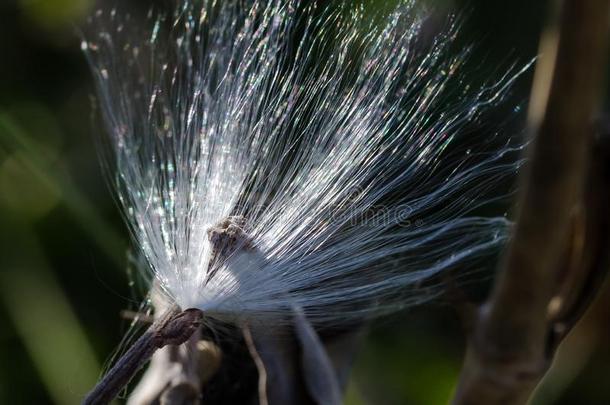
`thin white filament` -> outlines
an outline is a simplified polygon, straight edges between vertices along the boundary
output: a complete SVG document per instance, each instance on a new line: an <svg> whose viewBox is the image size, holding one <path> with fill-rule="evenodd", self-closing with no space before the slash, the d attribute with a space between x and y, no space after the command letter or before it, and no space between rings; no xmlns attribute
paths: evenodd
<svg viewBox="0 0 610 405"><path fill-rule="evenodd" d="M95 76L110 141L118 194L135 241L158 285L183 308L196 307L217 316L280 317L295 306L302 308L313 323L329 325L382 315L434 297L441 287L439 275L459 269L457 278L475 270L505 242L510 223L502 216L487 217L474 214L500 197L493 193L498 183L512 177L520 164L518 142L495 131L483 140L465 129L488 109L501 102L520 71L473 90L464 81L460 68L469 51L453 57L448 50L457 31L454 23L430 43L421 46L419 36L423 20L409 3L402 4L379 24L365 16L364 8L351 9L343 4L318 8L291 1L266 2L184 1L172 17L149 15L149 29L136 29L130 17L114 10L95 14L95 33L82 43ZM212 278L207 277L213 250L206 231L230 215L247 218L249 245L224 258Z"/></svg>

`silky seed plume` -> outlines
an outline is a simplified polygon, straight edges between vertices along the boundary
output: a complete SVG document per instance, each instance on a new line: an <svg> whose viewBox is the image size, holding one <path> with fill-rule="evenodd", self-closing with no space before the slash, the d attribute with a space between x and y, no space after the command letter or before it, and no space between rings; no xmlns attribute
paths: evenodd
<svg viewBox="0 0 610 405"><path fill-rule="evenodd" d="M383 315L430 299L442 291L441 274L456 271L458 279L477 270L505 243L510 223L504 216L484 216L477 214L503 196L497 194L497 184L512 179L520 164L520 141L496 130L483 137L468 130L490 109L503 102L513 81L523 72L514 70L479 88L468 86L462 69L470 51L450 52L459 24L450 21L447 28L432 40L421 38L426 17L407 0L389 14L369 19L366 6L354 7L345 2L323 4L295 1L206 1L182 1L173 13L150 13L144 24L122 11L100 11L92 17L92 32L82 44L92 69L107 130L114 183L136 246L140 249L155 283L182 308L197 307L210 316L282 319L296 306L317 326L334 325Z"/></svg>

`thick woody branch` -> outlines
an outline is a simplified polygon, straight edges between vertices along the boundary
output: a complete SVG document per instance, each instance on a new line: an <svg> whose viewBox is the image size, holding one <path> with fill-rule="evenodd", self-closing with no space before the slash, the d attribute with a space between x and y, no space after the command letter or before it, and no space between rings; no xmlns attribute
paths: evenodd
<svg viewBox="0 0 610 405"><path fill-rule="evenodd" d="M607 240L603 240L603 232L596 229L608 221L599 222L600 216L607 215L607 207L600 206L601 197L590 192L583 196L588 174L600 168L593 167L589 170L587 162L593 138L593 119L598 109L607 49L607 34L610 3L606 0L566 0L554 3L560 8L558 22L545 33L541 45L541 58L536 70L529 115L529 130L534 138L529 155L529 166L524 175L522 193L518 206L516 229L501 266L497 280L489 300L479 311L455 398L453 404L524 404L548 367L557 342L574 323L588 303L585 291L590 291L591 275L599 273L598 269L606 265ZM551 316L548 311L566 272L585 272L582 285L563 303L564 307ZM578 206L585 206L585 247L593 246L590 253L583 254L575 246L575 211ZM567 259L576 265L565 266L562 262ZM556 328L561 321L563 328Z"/></svg>

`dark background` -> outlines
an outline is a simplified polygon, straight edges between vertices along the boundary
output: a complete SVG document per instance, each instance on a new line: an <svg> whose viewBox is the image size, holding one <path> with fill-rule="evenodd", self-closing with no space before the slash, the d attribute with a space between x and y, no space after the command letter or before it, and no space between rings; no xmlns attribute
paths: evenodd
<svg viewBox="0 0 610 405"><path fill-rule="evenodd" d="M74 404L92 386L130 325L118 315L122 309L135 307L143 293L130 284L127 233L101 170L95 144L99 121L92 114L92 81L79 45L78 27L97 5L94 0L0 0L0 404ZM404 313L375 325L358 359L347 396L347 404L446 404L456 383L465 344L461 324L450 305L438 303ZM524 64L536 55L538 39L545 17L545 2L518 0L507 2L483 0L427 1L440 15L452 11L465 15L460 41L477 43L472 62L489 68L473 70L472 82L513 62ZM610 351L609 347L610 295L605 291L564 345L554 367L537 396L534 404L610 404ZM532 73L528 73L516 85L512 93L516 103L527 100ZM512 105L496 111L501 118L514 115ZM522 117L517 116L514 131L522 131ZM141 7L148 2L131 2Z"/></svg>

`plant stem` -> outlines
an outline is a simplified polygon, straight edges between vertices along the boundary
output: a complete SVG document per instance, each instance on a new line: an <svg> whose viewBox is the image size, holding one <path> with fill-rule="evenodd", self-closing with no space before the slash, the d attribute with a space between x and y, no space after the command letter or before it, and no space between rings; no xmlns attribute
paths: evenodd
<svg viewBox="0 0 610 405"><path fill-rule="evenodd" d="M198 309L188 309L181 312L174 308L168 311L156 321L149 328L129 349L117 362L104 377L85 398L81 404L86 405L98 405L109 404L129 382L140 368L149 361L155 351L167 345L179 345L185 342L199 327L203 318L203 313Z"/></svg>

